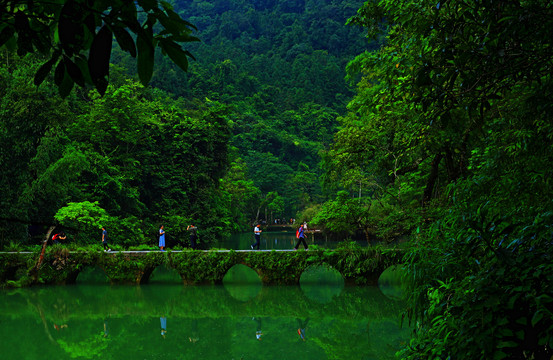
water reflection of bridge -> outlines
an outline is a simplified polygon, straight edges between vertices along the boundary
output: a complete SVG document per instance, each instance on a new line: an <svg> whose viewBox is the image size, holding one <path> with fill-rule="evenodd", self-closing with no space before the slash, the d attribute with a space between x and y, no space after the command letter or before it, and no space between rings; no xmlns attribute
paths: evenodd
<svg viewBox="0 0 553 360"><path fill-rule="evenodd" d="M254 296L246 301L238 300L223 286L191 286L183 287L176 286L152 285L137 287L118 287L88 285L48 287L9 290L4 303L0 304L0 315L35 313L37 305L43 308L45 315L51 314L53 319L60 316L56 313L62 308L68 317L86 319L97 317L107 313L138 317L154 317L162 312L184 318L247 316L284 317L308 316L322 318L329 313L339 311L344 318L380 318L396 314L403 304L401 301L392 301L386 297L375 287L347 287L325 302L310 301L309 297L301 287L261 287ZM364 306L352 306L361 302ZM29 306L32 302L36 306Z"/></svg>
<svg viewBox="0 0 553 360"><path fill-rule="evenodd" d="M262 251L239 250L181 251L154 252L148 251L125 251L108 253L100 252L73 252L62 255L51 252L46 254L44 264L39 272L39 278L34 280L43 283L74 283L81 272L90 267L98 267L103 270L111 283L147 283L154 270L162 265L175 270L185 284L222 283L223 279L230 269L237 265L243 265L255 271L263 284L298 284L303 273L311 267L321 266L333 269L339 273L346 283L365 284L376 284L382 272L391 266L402 263L403 251L395 249L391 250L371 248L351 250L347 249L303 251L280 250ZM23 273L28 270L37 254L30 253L0 253L0 281L3 285L10 280L16 280Z"/></svg>
<svg viewBox="0 0 553 360"><path fill-rule="evenodd" d="M401 302L391 301L371 287L347 287L338 295L324 303L309 301L300 287L293 286L275 287L262 287L256 296L247 301L236 300L223 286L102 286L79 285L75 286L51 286L9 290L0 294L0 334L3 340L0 344L0 351L5 359L84 358L156 359L161 357L172 359L204 359L237 358L287 359L306 358L338 359L385 358L392 357L400 342L408 338L409 329L399 329L399 314L404 308ZM297 331L298 319L305 320L310 319L307 331L307 342L300 341ZM168 332L166 337L160 337L161 316L165 321ZM255 337L256 329L262 329L266 337L261 344ZM376 351L388 348L390 344L395 345L386 357ZM21 339L33 339L22 346ZM262 326L257 324L257 320L262 320Z"/></svg>

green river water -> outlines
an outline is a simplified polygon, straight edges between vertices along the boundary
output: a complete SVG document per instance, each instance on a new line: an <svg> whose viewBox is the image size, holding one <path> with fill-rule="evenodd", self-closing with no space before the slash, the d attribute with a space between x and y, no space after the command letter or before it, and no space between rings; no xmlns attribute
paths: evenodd
<svg viewBox="0 0 553 360"><path fill-rule="evenodd" d="M380 287L345 287L337 274L318 268L303 274L300 286L274 287L262 286L251 269L240 265L230 270L222 285L190 286L181 285L177 274L166 268L157 268L149 284L138 286L109 286L99 268L80 274L77 285L40 287L0 291L0 359L275 359L393 359L396 351L408 340L409 330L406 326L400 327L400 317L404 304L396 298L397 292L384 280Z"/></svg>
<svg viewBox="0 0 553 360"><path fill-rule="evenodd" d="M293 249L297 242L297 239L294 232L288 231L265 231L261 233L260 250L288 250ZM217 248L240 250L249 250L251 245L255 243L254 235L253 232L241 233L232 235L230 238L218 241L214 246ZM338 242L328 240L323 234L319 233L315 234L311 233L306 233L306 241L309 246L316 245L321 248L326 248L331 249L336 248L339 244ZM367 246L366 241L360 241L358 245ZM303 250L303 244L298 247Z"/></svg>

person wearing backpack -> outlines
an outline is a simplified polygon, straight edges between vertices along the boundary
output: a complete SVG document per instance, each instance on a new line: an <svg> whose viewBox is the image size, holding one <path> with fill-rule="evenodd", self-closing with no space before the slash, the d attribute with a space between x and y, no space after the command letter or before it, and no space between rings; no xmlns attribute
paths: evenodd
<svg viewBox="0 0 553 360"><path fill-rule="evenodd" d="M308 250L308 246L305 240L304 227L302 223L298 229L296 235L296 236L298 239L298 241L295 247L294 246L294 250L297 250L301 242L302 243L303 243L305 250Z"/></svg>

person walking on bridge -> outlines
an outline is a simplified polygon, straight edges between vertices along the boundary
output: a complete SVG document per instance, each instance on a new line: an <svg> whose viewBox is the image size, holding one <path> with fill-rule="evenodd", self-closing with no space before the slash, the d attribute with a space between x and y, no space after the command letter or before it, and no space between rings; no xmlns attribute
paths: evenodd
<svg viewBox="0 0 553 360"><path fill-rule="evenodd" d="M197 240L198 236L197 235L197 227L192 224L187 227L187 231L189 231L190 235L190 245L193 250L196 249L197 244Z"/></svg>
<svg viewBox="0 0 553 360"><path fill-rule="evenodd" d="M108 245L108 240L107 231L105 227L102 227L102 242L104 249L104 251L111 251L111 247L110 249Z"/></svg>
<svg viewBox="0 0 553 360"><path fill-rule="evenodd" d="M305 250L308 250L308 246L305 240L304 226L302 223L299 228L297 233L298 241L294 248L294 250L297 250L301 242L302 243L303 243Z"/></svg>
<svg viewBox="0 0 553 360"><path fill-rule="evenodd" d="M256 241L255 244L251 245L251 250L255 249L256 246L259 251L260 245L260 235L262 231L261 229L260 231L260 224L257 224L255 228L254 229L254 236Z"/></svg>

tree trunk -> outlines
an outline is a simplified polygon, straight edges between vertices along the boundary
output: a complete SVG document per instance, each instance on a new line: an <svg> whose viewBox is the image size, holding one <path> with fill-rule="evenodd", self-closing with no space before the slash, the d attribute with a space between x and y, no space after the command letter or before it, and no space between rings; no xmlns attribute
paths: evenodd
<svg viewBox="0 0 553 360"><path fill-rule="evenodd" d="M370 246L370 237L369 232L367 228L363 228L363 231L365 235L365 237L367 241L367 245Z"/></svg>
<svg viewBox="0 0 553 360"><path fill-rule="evenodd" d="M55 228L57 226L51 225L53 226L50 226L46 234L45 238L43 242L41 253L38 260L36 265L32 272L34 282L38 280L38 272L43 261L44 256L46 247L51 234Z"/></svg>
<svg viewBox="0 0 553 360"><path fill-rule="evenodd" d="M434 157L432 161L430 174L428 178L426 187L424 191L423 195L422 206L426 206L431 199L434 188L438 177L439 169L439 165L444 154L440 153Z"/></svg>
<svg viewBox="0 0 553 360"><path fill-rule="evenodd" d="M260 209L262 207L258 207L255 220L255 224L253 225L257 225L259 221L259 217Z"/></svg>

